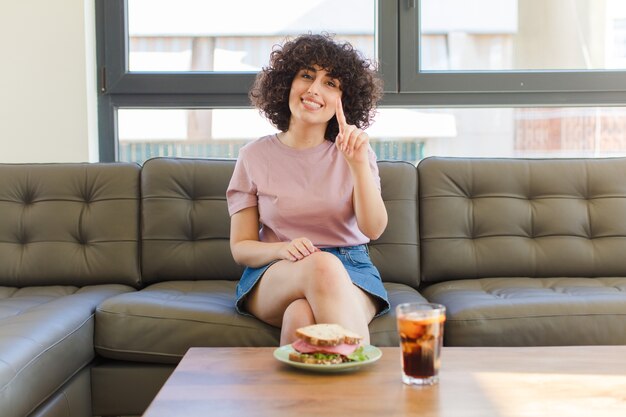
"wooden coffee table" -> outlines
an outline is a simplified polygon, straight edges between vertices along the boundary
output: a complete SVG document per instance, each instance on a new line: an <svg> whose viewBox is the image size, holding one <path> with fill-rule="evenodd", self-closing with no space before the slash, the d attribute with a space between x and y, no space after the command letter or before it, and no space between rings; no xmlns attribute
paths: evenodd
<svg viewBox="0 0 626 417"><path fill-rule="evenodd" d="M444 348L439 385L429 387L409 387L401 383L399 348L382 348L383 356L379 361L355 371L336 374L316 373L297 370L274 359L273 348L192 348L187 353L145 413L144 417L245 416L310 416L325 417L336 416L474 416L478 417L497 416L580 416L589 417L626 416L626 346L592 346L586 347L474 348Z"/></svg>

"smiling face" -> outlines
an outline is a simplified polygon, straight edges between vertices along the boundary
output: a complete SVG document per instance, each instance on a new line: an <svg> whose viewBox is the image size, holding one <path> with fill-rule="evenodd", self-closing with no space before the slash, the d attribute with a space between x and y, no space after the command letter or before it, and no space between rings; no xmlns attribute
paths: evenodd
<svg viewBox="0 0 626 417"><path fill-rule="evenodd" d="M319 124L325 126L328 122L335 115L337 98L341 97L342 93L339 80L332 78L328 72L317 65L301 69L296 75L292 81L289 99L289 106L291 113L290 126L294 123Z"/></svg>

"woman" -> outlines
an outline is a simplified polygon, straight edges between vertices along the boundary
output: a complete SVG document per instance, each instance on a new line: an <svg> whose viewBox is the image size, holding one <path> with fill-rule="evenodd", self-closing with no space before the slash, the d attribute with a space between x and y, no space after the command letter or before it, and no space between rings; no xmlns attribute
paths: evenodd
<svg viewBox="0 0 626 417"><path fill-rule="evenodd" d="M235 260L246 267L237 288L237 310L243 314L251 314L271 325L281 328L281 346L294 341L296 328L316 323L336 323L363 336L365 343L369 343L368 323L376 316L388 312L389 304L379 273L370 261L366 244L381 235L387 225L387 214L380 192L380 181L374 153L369 145L369 136L361 129L369 126L377 102L382 94L381 83L369 63L349 44L336 42L327 35L303 35L285 44L271 53L269 66L260 72L250 93L252 103L281 131L277 134L260 138L242 148L227 193L228 206L231 217L231 250Z"/></svg>

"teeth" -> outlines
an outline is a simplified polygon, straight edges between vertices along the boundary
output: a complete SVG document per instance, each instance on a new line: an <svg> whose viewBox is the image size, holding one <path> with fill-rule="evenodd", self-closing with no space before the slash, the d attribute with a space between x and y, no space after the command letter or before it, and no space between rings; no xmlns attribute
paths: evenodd
<svg viewBox="0 0 626 417"><path fill-rule="evenodd" d="M307 100L303 100L303 103L308 105L311 106L319 108L322 106L320 104L312 101Z"/></svg>

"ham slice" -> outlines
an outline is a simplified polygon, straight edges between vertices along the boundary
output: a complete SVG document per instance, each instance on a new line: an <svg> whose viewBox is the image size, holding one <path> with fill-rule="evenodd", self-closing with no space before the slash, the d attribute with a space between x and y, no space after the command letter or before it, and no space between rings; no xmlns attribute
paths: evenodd
<svg viewBox="0 0 626 417"><path fill-rule="evenodd" d="M318 352L330 354L338 354L342 355L347 356L354 352L360 345L358 344L349 345L344 343L336 346L323 346L325 347L315 346L310 344L301 339L299 339L293 343L292 342L292 347L297 351L301 353L313 353Z"/></svg>

